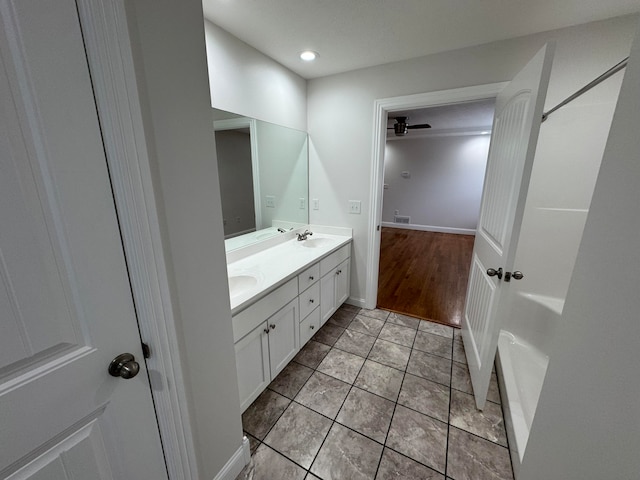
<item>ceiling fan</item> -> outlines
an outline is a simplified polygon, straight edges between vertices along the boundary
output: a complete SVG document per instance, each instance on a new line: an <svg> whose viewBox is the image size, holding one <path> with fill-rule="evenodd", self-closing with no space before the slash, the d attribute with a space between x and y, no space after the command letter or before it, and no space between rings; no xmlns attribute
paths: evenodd
<svg viewBox="0 0 640 480"><path fill-rule="evenodd" d="M409 129L418 129L431 128L431 125L427 124L408 125L407 121L409 117L403 116L399 116L397 117L389 117L397 121L392 127L388 127L388 129L393 129L396 136L403 136L407 134Z"/></svg>

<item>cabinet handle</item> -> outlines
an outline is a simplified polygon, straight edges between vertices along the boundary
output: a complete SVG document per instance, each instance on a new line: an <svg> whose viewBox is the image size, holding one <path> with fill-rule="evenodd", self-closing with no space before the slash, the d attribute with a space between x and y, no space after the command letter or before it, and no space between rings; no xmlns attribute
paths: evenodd
<svg viewBox="0 0 640 480"><path fill-rule="evenodd" d="M340 270L339 270L335 273L338 275L339 275L343 272Z"/></svg>
<svg viewBox="0 0 640 480"><path fill-rule="evenodd" d="M313 330L315 329L315 326L314 325L310 325L310 329Z"/></svg>
<svg viewBox="0 0 640 480"><path fill-rule="evenodd" d="M270 330L267 328L265 328L264 331L267 335L268 334L270 333Z"/></svg>
<svg viewBox="0 0 640 480"><path fill-rule="evenodd" d="M276 326L275 324L270 324L270 328L273 330L275 330Z"/></svg>
<svg viewBox="0 0 640 480"><path fill-rule="evenodd" d="M314 299L310 299L309 301L312 305L314 303Z"/></svg>
<svg viewBox="0 0 640 480"><path fill-rule="evenodd" d="M315 280L314 279L314 276L310 276L309 279L311 281Z"/></svg>

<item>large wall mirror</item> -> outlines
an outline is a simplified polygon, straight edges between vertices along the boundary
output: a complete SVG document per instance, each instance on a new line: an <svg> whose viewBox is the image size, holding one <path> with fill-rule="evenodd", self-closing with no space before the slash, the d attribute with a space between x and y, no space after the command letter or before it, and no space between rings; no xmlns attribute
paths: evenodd
<svg viewBox="0 0 640 480"><path fill-rule="evenodd" d="M230 251L277 235L281 232L308 224L308 148L307 133L289 128L219 110L214 108L214 126L223 214L226 251Z"/></svg>

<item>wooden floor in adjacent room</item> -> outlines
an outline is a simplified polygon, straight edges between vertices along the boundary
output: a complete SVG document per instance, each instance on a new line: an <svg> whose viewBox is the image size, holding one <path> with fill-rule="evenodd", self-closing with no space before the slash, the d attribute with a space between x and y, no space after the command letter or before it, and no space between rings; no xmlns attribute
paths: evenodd
<svg viewBox="0 0 640 480"><path fill-rule="evenodd" d="M377 307L458 327L460 326L462 317L474 240L475 236L389 228L382 228Z"/></svg>

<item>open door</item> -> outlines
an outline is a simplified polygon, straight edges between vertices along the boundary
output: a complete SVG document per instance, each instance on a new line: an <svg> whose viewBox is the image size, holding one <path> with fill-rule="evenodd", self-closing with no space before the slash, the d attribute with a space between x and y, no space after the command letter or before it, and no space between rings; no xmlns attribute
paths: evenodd
<svg viewBox="0 0 640 480"><path fill-rule="evenodd" d="M75 0L57 0L44 7L40 1L0 1L0 143L0 479L101 480L128 479L168 479L130 287L77 8Z"/></svg>
<svg viewBox="0 0 640 480"><path fill-rule="evenodd" d="M462 334L477 407L481 410L484 406L498 342L498 336L506 314L500 300L500 292L512 278L514 259L542 115L553 57L553 45L546 45L534 57L498 95L478 225L472 258L462 329Z"/></svg>

